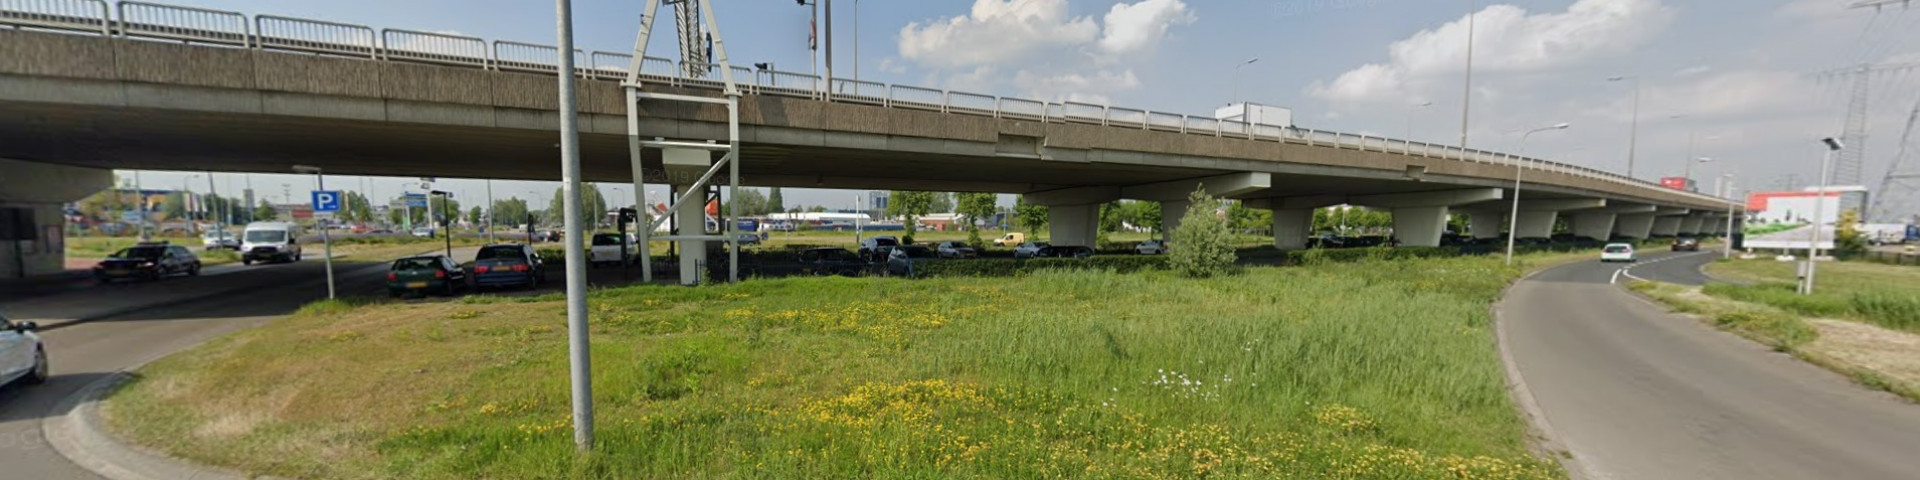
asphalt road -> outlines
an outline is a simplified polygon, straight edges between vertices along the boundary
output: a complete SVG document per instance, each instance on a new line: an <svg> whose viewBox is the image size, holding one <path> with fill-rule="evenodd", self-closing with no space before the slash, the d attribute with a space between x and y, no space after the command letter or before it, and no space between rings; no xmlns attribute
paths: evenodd
<svg viewBox="0 0 1920 480"><path fill-rule="evenodd" d="M67 461L47 444L41 430L41 419L61 413L52 411L62 399L107 374L156 359L229 332L253 326L292 312L305 303L326 297L321 262L310 261L261 269L236 270L220 275L261 285L260 289L223 299L199 301L74 324L41 333L49 353L53 377L47 384L32 386L16 385L0 387L0 478L46 480L91 479L101 478ZM378 294L385 279L377 273L384 266L363 264L338 270L342 294ZM185 279L142 286L185 290L192 286ZM116 302L115 287L100 287L99 302Z"/></svg>
<svg viewBox="0 0 1920 480"><path fill-rule="evenodd" d="M1842 377L1660 308L1611 284L1622 265L1589 261L1547 270L1516 285L1497 307L1511 359L1538 409L1544 427L1571 452L1576 475L1597 479L1920 479L1920 408L1884 393L1867 390ZM1690 278L1686 271L1714 256L1704 252L1665 262L1674 254L1663 252L1647 255L1632 272L1635 276L1665 280Z"/></svg>

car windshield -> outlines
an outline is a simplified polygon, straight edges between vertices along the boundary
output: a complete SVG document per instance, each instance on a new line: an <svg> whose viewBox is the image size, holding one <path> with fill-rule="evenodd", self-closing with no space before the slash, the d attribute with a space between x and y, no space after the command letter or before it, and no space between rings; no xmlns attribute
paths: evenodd
<svg viewBox="0 0 1920 480"><path fill-rule="evenodd" d="M898 245L897 240L892 238L886 237L881 237L873 239L874 245L879 246L894 246Z"/></svg>
<svg viewBox="0 0 1920 480"><path fill-rule="evenodd" d="M1606 247L1604 251L1607 253L1626 253L1631 251L1631 247L1624 245L1612 245Z"/></svg>
<svg viewBox="0 0 1920 480"><path fill-rule="evenodd" d="M123 249L112 255L112 258L125 259L153 259L160 258L167 249L164 247L133 247L131 248Z"/></svg>
<svg viewBox="0 0 1920 480"><path fill-rule="evenodd" d="M287 232L280 230L255 230L245 232L245 241L251 243L277 243L284 242L287 237Z"/></svg>
<svg viewBox="0 0 1920 480"><path fill-rule="evenodd" d="M476 260L495 259L523 259L524 255L522 249L517 246L508 245L506 246L497 246L482 248L476 255Z"/></svg>
<svg viewBox="0 0 1920 480"><path fill-rule="evenodd" d="M430 270L438 269L440 263L438 257L415 257L396 261L393 266L393 271L407 271Z"/></svg>
<svg viewBox="0 0 1920 480"><path fill-rule="evenodd" d="M592 245L597 246L615 246L623 244L619 234L596 234L592 239Z"/></svg>

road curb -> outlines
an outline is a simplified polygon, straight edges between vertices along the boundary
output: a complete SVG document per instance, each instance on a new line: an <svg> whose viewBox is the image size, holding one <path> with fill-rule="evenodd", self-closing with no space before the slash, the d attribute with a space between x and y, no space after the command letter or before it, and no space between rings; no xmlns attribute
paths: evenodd
<svg viewBox="0 0 1920 480"><path fill-rule="evenodd" d="M1498 298L1489 308L1492 318L1497 350L1503 367L1509 395L1526 417L1530 432L1537 442L1532 442L1542 456L1548 457L1560 464L1574 480L1601 480L1587 464L1563 444L1542 410L1513 359L1506 329L1506 322L1499 308L1514 288L1545 271L1566 266L1582 261L1578 258L1539 268L1527 273L1505 287Z"/></svg>
<svg viewBox="0 0 1920 480"><path fill-rule="evenodd" d="M204 467L123 443L104 430L99 410L100 400L132 378L132 374L122 370L92 382L64 400L56 407L56 411L66 412L58 416L49 416L42 420L42 431L48 442L59 454L84 469L112 480L243 480L255 477L227 470Z"/></svg>

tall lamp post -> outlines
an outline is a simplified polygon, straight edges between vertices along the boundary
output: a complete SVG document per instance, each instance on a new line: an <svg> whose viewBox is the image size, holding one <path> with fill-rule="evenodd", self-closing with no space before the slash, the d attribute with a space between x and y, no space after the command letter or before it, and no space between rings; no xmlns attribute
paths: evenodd
<svg viewBox="0 0 1920 480"><path fill-rule="evenodd" d="M1563 130L1569 128L1571 124L1562 122L1551 126L1532 129L1522 135L1518 156L1514 166L1515 170L1514 190L1508 228L1509 232L1505 257L1505 264L1511 267L1513 259L1518 227L1518 217L1520 194L1522 186L1521 182L1527 141L1532 134L1545 131L1556 130Z"/></svg>
<svg viewBox="0 0 1920 480"><path fill-rule="evenodd" d="M1693 188L1692 171L1694 164L1709 163L1714 160L1710 157L1703 157L1690 158L1685 164L1683 177L1687 187L1697 191L1697 188Z"/></svg>
<svg viewBox="0 0 1920 480"><path fill-rule="evenodd" d="M1731 173L1726 173L1720 176L1721 184L1719 190L1722 197L1727 200L1727 216L1723 249L1723 259L1730 259L1733 248L1733 232L1735 208L1734 199L1735 195L1734 182L1735 175Z"/></svg>
<svg viewBox="0 0 1920 480"><path fill-rule="evenodd" d="M1468 138L1470 122L1470 110L1472 90L1474 39L1476 17L1478 8L1475 0L1468 0L1469 11L1466 38L1465 73L1460 140L1460 148L1464 151L1468 146Z"/></svg>
<svg viewBox="0 0 1920 480"><path fill-rule="evenodd" d="M1242 104L1244 109L1244 102L1240 96L1240 74L1242 67L1255 63L1259 61L1259 57L1252 57L1234 65L1233 96L1233 102ZM1243 112L1241 120L1244 123L1249 121Z"/></svg>
<svg viewBox="0 0 1920 480"><path fill-rule="evenodd" d="M328 299L336 299L336 291L331 250L330 231L324 221L319 224L322 235L323 247L328 288ZM323 170L318 166L295 165L292 170L297 173L310 174L315 176L318 190L326 190Z"/></svg>
<svg viewBox="0 0 1920 480"><path fill-rule="evenodd" d="M1640 81L1639 76L1616 76L1608 78L1609 82L1631 81L1633 92L1630 133L1626 173L1626 177L1633 178L1637 156L1637 131L1639 116L1639 108L1641 96Z"/></svg>
<svg viewBox="0 0 1920 480"><path fill-rule="evenodd" d="M444 216L442 221L436 226L445 228L448 231L442 236L445 240L445 254L450 258L452 257L451 248L451 229L450 224L452 219L458 214L457 210L451 208L452 203L451 198L453 196L451 192L438 190L432 190L429 194L429 204L432 196L439 196L443 198L442 206L444 210L453 212Z"/></svg>
<svg viewBox="0 0 1920 480"><path fill-rule="evenodd" d="M1824 201L1829 189L1829 171L1833 158L1844 146L1840 139L1831 137L1821 139L1827 148L1819 172L1819 186L1815 196L1815 206L1813 214L1812 234L1808 247L1808 254L1802 268L1804 272L1800 285L1800 293L1804 295L1813 295L1817 265L1816 259L1822 232Z"/></svg>
<svg viewBox="0 0 1920 480"><path fill-rule="evenodd" d="M814 76L817 83L819 79L819 63L818 59L819 31L818 25L819 17L819 0L795 0L798 6L812 6L810 17L809 28L808 47L810 59L810 74ZM815 90L820 91L821 87L816 83ZM769 66L767 70L773 70Z"/></svg>

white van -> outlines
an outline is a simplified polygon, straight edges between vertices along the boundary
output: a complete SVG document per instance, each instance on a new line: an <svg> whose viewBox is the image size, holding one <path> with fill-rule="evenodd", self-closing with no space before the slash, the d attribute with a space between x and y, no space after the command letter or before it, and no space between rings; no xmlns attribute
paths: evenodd
<svg viewBox="0 0 1920 480"><path fill-rule="evenodd" d="M250 265L256 262L296 262L302 259L302 249L298 240L303 232L299 225L283 222L255 222L246 226L241 238L242 242L241 249L243 264Z"/></svg>

